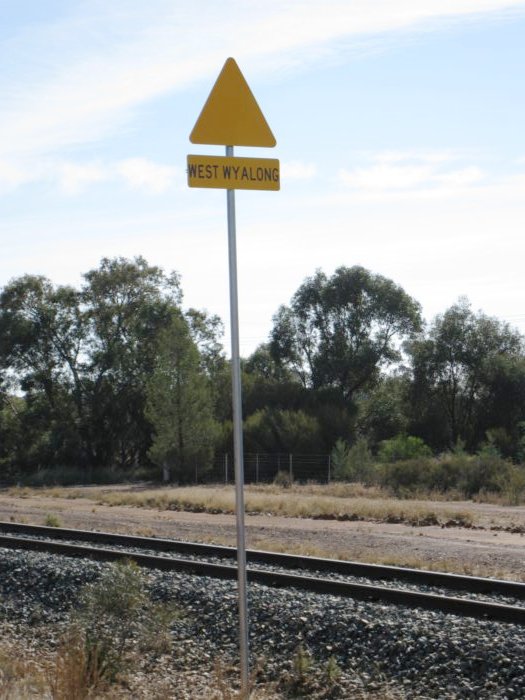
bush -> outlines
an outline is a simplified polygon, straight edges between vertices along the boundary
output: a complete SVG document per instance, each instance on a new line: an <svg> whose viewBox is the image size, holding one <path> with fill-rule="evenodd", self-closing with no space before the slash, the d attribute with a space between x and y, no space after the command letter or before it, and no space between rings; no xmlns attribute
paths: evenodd
<svg viewBox="0 0 525 700"><path fill-rule="evenodd" d="M336 480L351 481L360 481L365 482L369 481L372 472L373 462L372 454L365 438L358 438L355 444L351 448L343 439L338 439L331 453L331 463L333 470L333 475Z"/></svg>
<svg viewBox="0 0 525 700"><path fill-rule="evenodd" d="M146 592L146 578L134 562L112 564L98 580L84 587L80 595L80 605L72 631L73 638L81 641L82 653L76 652L76 657L83 659L83 671L87 686L93 687L102 680L111 682L127 668L126 656L134 647L155 654L167 652L171 645L170 627L177 613L170 605L153 603Z"/></svg>
<svg viewBox="0 0 525 700"><path fill-rule="evenodd" d="M422 439L414 436L400 435L390 439L382 441L378 454L379 461L389 463L404 460L429 457L432 455L431 449L426 445Z"/></svg>
<svg viewBox="0 0 525 700"><path fill-rule="evenodd" d="M60 518L56 515L47 513L45 518L44 525L48 527L60 528L62 525Z"/></svg>
<svg viewBox="0 0 525 700"><path fill-rule="evenodd" d="M498 493L502 491L510 476L511 464L510 462L502 458L496 447L491 443L486 443L478 453L467 462L465 471L463 473L459 484L459 488L468 499L482 491L494 492Z"/></svg>
<svg viewBox="0 0 525 700"><path fill-rule="evenodd" d="M525 465L510 465L508 476L504 485L503 490L508 505L518 505L523 502L525 495Z"/></svg>
<svg viewBox="0 0 525 700"><path fill-rule="evenodd" d="M463 476L468 470L472 458L461 450L455 450L452 452L446 453L434 462L429 477L429 489L444 493L455 490L462 490L462 484Z"/></svg>
<svg viewBox="0 0 525 700"><path fill-rule="evenodd" d="M293 483L293 479L288 471L279 470L273 480L273 484L281 488L287 489L291 487Z"/></svg>
<svg viewBox="0 0 525 700"><path fill-rule="evenodd" d="M433 463L429 458L420 458L393 462L382 464L379 473L379 479L380 485L390 490L394 495L401 496L405 496L421 490L425 491L429 490L429 485L432 479Z"/></svg>
<svg viewBox="0 0 525 700"><path fill-rule="evenodd" d="M347 442L339 438L336 442L331 452L330 461L333 477L337 480L352 481L354 476L352 466L350 462L350 448Z"/></svg>

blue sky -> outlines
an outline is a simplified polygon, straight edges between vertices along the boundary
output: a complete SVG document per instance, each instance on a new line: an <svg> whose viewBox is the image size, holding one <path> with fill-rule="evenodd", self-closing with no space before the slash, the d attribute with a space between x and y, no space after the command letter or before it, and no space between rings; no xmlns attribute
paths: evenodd
<svg viewBox="0 0 525 700"><path fill-rule="evenodd" d="M102 256L143 256L151 263L181 273L186 305L210 310L229 322L225 192L187 188L184 164L188 153L223 155L221 147L190 145L188 136L227 56L235 57L277 138L275 149L237 149L237 154L281 159L281 192L237 192L241 352L246 355L267 338L273 314L318 267L330 274L338 265L360 265L391 278L421 303L428 321L465 294L476 309L507 320L525 333L525 139L524 134L525 0L305 0L299 1L212 0L0 0L0 241L0 285L23 273L44 274L59 284L80 284L81 274L98 265Z"/></svg>

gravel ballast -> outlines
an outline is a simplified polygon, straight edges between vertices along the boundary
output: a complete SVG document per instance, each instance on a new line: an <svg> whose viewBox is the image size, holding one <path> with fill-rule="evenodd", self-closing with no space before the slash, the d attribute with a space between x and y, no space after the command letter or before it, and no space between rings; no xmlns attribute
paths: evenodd
<svg viewBox="0 0 525 700"><path fill-rule="evenodd" d="M318 697L361 697L392 687L391 697L452 699L457 698L515 699L525 697L525 629L516 625L476 620L438 613L287 590L274 589L256 584L249 584L250 640L252 658L264 657L260 678L275 681L290 673L299 646L308 652L320 674L332 656L343 673L328 695L320 680ZM173 626L174 647L171 665L181 673L209 673L216 659L237 660L237 596L234 582L174 573L147 571L145 575L153 599L175 601L184 614ZM31 627L47 630L47 643L55 645L60 631L66 627L77 602L80 588L98 577L108 564L44 554L0 549L0 621L25 626L30 634Z"/></svg>

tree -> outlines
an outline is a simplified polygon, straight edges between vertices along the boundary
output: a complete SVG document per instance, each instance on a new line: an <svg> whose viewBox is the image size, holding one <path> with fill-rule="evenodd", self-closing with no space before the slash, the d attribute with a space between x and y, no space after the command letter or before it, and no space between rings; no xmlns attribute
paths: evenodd
<svg viewBox="0 0 525 700"><path fill-rule="evenodd" d="M520 460L525 459L525 356L518 356L498 355L484 367L484 396L478 411L479 431L492 440L504 456Z"/></svg>
<svg viewBox="0 0 525 700"><path fill-rule="evenodd" d="M73 466L130 467L145 459L149 444L151 428L144 416L146 380L153 370L158 333L170 323L171 314L180 308L181 294L178 276L174 273L167 275L159 268L149 266L143 258L132 259L102 259L100 266L84 275L85 282L80 290L54 285L45 277L26 275L9 283L0 294L0 374L14 384L14 392L25 392L25 410L22 417L34 443L30 462L35 468L58 464Z"/></svg>
<svg viewBox="0 0 525 700"><path fill-rule="evenodd" d="M146 415L154 430L153 441L149 451L150 458L157 466L169 468L173 478L185 483L193 478L196 468L201 475L211 467L214 447L218 434L218 426L213 416L213 404L209 381L201 368L199 352L190 335L188 324L181 315L174 314L169 325L159 336L155 366L147 385Z"/></svg>
<svg viewBox="0 0 525 700"><path fill-rule="evenodd" d="M427 407L437 403L441 409L448 428L448 441L451 446L463 439L471 450L485 437L480 430L479 418L483 408L483 403L490 395L490 377L496 378L495 372L497 367L503 368L504 358L513 364L523 357L523 337L507 324L479 312L474 314L467 299L462 298L443 314L436 317L427 334L406 345L412 361L414 405L420 414Z"/></svg>
<svg viewBox="0 0 525 700"><path fill-rule="evenodd" d="M9 381L15 393L21 390L25 392L26 410L21 413L26 421L27 435L31 435L40 448L32 457L35 466L42 467L54 460L65 461L74 453L80 460L86 446L82 429L84 410L84 356L86 348L87 326L78 292L70 287L55 287L45 277L26 275L9 283L0 294L0 371ZM41 436L36 435L40 426Z"/></svg>
<svg viewBox="0 0 525 700"><path fill-rule="evenodd" d="M189 326L191 336L199 351L202 367L213 382L217 376L223 371L226 361L222 344L221 339L224 333L224 327L221 319L216 315L209 316L205 311L190 308L185 314L185 318Z"/></svg>
<svg viewBox="0 0 525 700"><path fill-rule="evenodd" d="M289 307L282 306L274 318L274 325L271 335L271 351L275 360L291 370L304 385L313 388L336 387L346 400L351 400L356 392L372 385L377 379L380 368L391 364L401 358L395 341L408 337L420 329L420 306L398 286L380 275L375 275L360 266L349 268L340 266L330 278L320 271L303 283L293 297Z"/></svg>
<svg viewBox="0 0 525 700"><path fill-rule="evenodd" d="M117 464L123 467L137 466L145 457L149 445L150 427L144 415L146 382L153 371L156 357L158 335L169 325L173 312L179 312L182 299L179 276L173 272L167 276L159 267L149 265L141 256L131 260L121 258L103 259L98 268L87 272L82 290L82 299L89 322L89 341L90 431L93 462L104 465Z"/></svg>
<svg viewBox="0 0 525 700"><path fill-rule="evenodd" d="M359 481L366 482L371 476L373 462L373 458L366 439L361 437L356 440L355 444L351 446L342 439L337 440L331 452L331 466L334 479L344 481Z"/></svg>
<svg viewBox="0 0 525 700"><path fill-rule="evenodd" d="M374 448L382 441L395 436L406 431L408 425L407 404L407 397L409 389L409 379L403 373L393 375L381 376L376 386L369 391L359 394L356 399L358 414L356 425L359 434L366 437L370 446Z"/></svg>
<svg viewBox="0 0 525 700"><path fill-rule="evenodd" d="M317 453L321 451L321 439L319 425L315 417L310 416L303 411L295 411L265 408L254 413L246 419L244 427L244 443L247 451L256 452L279 453Z"/></svg>

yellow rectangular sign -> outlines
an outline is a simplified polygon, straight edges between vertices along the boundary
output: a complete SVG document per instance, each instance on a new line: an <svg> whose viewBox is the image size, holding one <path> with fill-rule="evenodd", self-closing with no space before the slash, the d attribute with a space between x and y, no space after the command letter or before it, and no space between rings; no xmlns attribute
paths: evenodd
<svg viewBox="0 0 525 700"><path fill-rule="evenodd" d="M280 177L279 160L273 159L235 157L217 157L193 155L188 155L187 162L188 185L191 187L206 188L265 190L279 191L280 187Z"/></svg>

